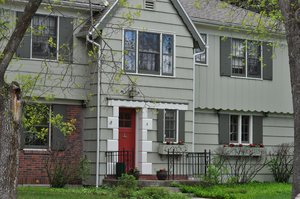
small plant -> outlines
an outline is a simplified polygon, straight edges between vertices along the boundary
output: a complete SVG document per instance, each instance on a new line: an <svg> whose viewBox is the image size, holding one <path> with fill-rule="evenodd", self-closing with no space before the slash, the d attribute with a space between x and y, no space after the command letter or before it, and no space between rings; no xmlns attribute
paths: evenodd
<svg viewBox="0 0 300 199"><path fill-rule="evenodd" d="M130 175L134 176L137 181L139 178L140 172L136 166L135 168L131 168L127 173L129 175Z"/></svg>
<svg viewBox="0 0 300 199"><path fill-rule="evenodd" d="M136 180L134 176L133 175L123 174L122 175L119 179L118 185L117 189L116 189L119 196L119 197L124 198L131 198L138 187L136 186L138 185Z"/></svg>
<svg viewBox="0 0 300 199"><path fill-rule="evenodd" d="M207 169L207 171L206 175L203 176L201 180L201 185L206 186L204 187L209 186L215 185L220 183L221 177L221 172L220 168L217 168L217 167L213 165L209 165Z"/></svg>
<svg viewBox="0 0 300 199"><path fill-rule="evenodd" d="M270 155L271 158L268 164L268 166L271 171L276 182L283 182L287 183L292 173L293 167L293 155L292 148L291 144L283 143L273 150L273 151Z"/></svg>

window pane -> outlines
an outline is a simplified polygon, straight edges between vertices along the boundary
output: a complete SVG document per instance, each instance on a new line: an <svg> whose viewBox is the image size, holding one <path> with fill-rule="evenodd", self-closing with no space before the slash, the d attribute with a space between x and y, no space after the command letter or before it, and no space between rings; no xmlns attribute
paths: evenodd
<svg viewBox="0 0 300 199"><path fill-rule="evenodd" d="M206 51L202 54L200 55L197 55L195 58L196 63L207 64L207 56L206 49L204 49L196 48L195 51L195 53L198 53L204 51L202 50ZM205 43L207 43L207 35L205 34L201 34L201 36Z"/></svg>
<svg viewBox="0 0 300 199"><path fill-rule="evenodd" d="M56 59L56 55L57 35L57 21L55 17L38 15L34 15L32 22L33 26L32 37L32 57L35 58L39 58Z"/></svg>
<svg viewBox="0 0 300 199"><path fill-rule="evenodd" d="M238 115L231 115L230 118L230 142L233 143L238 142Z"/></svg>
<svg viewBox="0 0 300 199"><path fill-rule="evenodd" d="M143 32L140 32L139 35L139 72L143 73L156 74L160 74L160 34Z"/></svg>
<svg viewBox="0 0 300 199"><path fill-rule="evenodd" d="M235 75L240 76L244 76L246 75L245 70L245 44L244 46L245 41L244 40L232 39L232 74Z"/></svg>
<svg viewBox="0 0 300 199"><path fill-rule="evenodd" d="M124 33L124 70L127 72L136 72L136 31L130 30L125 30Z"/></svg>
<svg viewBox="0 0 300 199"><path fill-rule="evenodd" d="M247 46L247 54L248 60L247 58L248 76L251 77L260 78L261 76L261 60L260 62L261 54L261 46L260 42L252 41L248 41Z"/></svg>
<svg viewBox="0 0 300 199"><path fill-rule="evenodd" d="M174 44L173 41L173 36L171 35L163 35L162 52L163 50L162 70L163 75L173 75L173 50L174 52L173 48Z"/></svg>
<svg viewBox="0 0 300 199"><path fill-rule="evenodd" d="M249 126L250 116L242 116L242 143L249 143Z"/></svg>
<svg viewBox="0 0 300 199"><path fill-rule="evenodd" d="M177 111L175 110L166 110L165 113L165 141L168 142L176 142L177 140Z"/></svg>
<svg viewBox="0 0 300 199"><path fill-rule="evenodd" d="M24 117L23 122L24 122L23 126L24 132L25 146L31 148L48 148L49 136L49 123L50 107L46 105L38 104L26 104L24 107Z"/></svg>

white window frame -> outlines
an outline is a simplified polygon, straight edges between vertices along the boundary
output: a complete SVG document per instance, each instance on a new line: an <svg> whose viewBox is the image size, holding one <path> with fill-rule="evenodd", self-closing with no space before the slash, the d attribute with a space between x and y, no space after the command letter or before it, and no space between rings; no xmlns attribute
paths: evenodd
<svg viewBox="0 0 300 199"><path fill-rule="evenodd" d="M206 62L205 63L199 62L198 63L195 59L195 64L198 65L208 66L208 47L205 49L206 58ZM200 33L201 37L202 35L206 35L206 46L208 46L209 40L209 37L207 33ZM196 53L196 49L194 49L194 53ZM197 49L199 49L198 47Z"/></svg>
<svg viewBox="0 0 300 199"><path fill-rule="evenodd" d="M231 77L239 78L248 79L263 80L263 48L262 43L261 41L260 48L261 65L261 72L260 77L248 77L248 52L247 54L248 48L248 41L255 41L253 40L243 39L235 38L231 38L231 44L232 45L232 41L235 40L241 40L246 43L245 47L246 51L245 52L245 76L241 76L235 75L232 73L232 65L233 61L232 56L229 57L231 57ZM233 54L231 45L231 48L231 55L232 55Z"/></svg>
<svg viewBox="0 0 300 199"><path fill-rule="evenodd" d="M251 115L244 115L236 114L232 114L230 115L229 116L229 134L228 132L229 140L229 144L233 144L237 145L239 144L248 145L253 144L253 116ZM232 142L231 143L230 136L231 116L238 116L238 141L236 142ZM243 143L242 140L242 117L245 116L249 116L249 142L247 143Z"/></svg>
<svg viewBox="0 0 300 199"><path fill-rule="evenodd" d="M154 76L167 77L171 78L176 77L176 34L173 32L165 32L154 30L142 30L130 28L123 28L122 35L122 70L128 74L131 74L145 76ZM139 48L138 50L139 42L139 32L143 32L159 34L160 36L160 58L159 69L160 73L159 74L155 74L139 73L139 62L138 58ZM136 72L126 72L124 67L125 63L124 54L125 56L125 48L124 41L125 32L126 30L131 31L136 31L136 53L135 57L136 65ZM173 37L173 75L166 75L162 73L162 68L163 64L162 61L163 57L162 48L162 36L163 34L168 35L172 35Z"/></svg>
<svg viewBox="0 0 300 199"><path fill-rule="evenodd" d="M59 29L60 17L58 16L50 16L48 17L52 17L56 18L56 38L57 36L56 43L56 57L55 59L41 58L33 58L32 55L33 50L32 45L33 40L32 37L33 39L32 31L30 31L30 55L29 59L34 60L41 60L54 61L58 61L59 54L58 50L59 52L59 44L60 46L59 41L60 43L59 38ZM48 15L36 13L34 16L37 15L46 16ZM30 23L30 28L33 29L32 19Z"/></svg>
<svg viewBox="0 0 300 199"><path fill-rule="evenodd" d="M166 109L164 110L163 127L163 133L164 131L163 139L163 143L167 143L166 139L165 126L165 119L166 111L175 111L176 113L176 138L175 142L171 142L177 144L179 140L179 110L175 110L171 109L169 110L170 109Z"/></svg>
<svg viewBox="0 0 300 199"><path fill-rule="evenodd" d="M48 129L48 142L47 146L45 145L44 145L45 147L40 146L42 147L36 146L38 147L31 147L34 145L26 145L25 140L24 141L24 149L22 150L28 150L32 151L34 150L41 151L45 151L51 149L51 145L52 139L51 141L52 131L51 118L52 114L49 114ZM49 113L53 112L52 111L52 105L48 104L49 105L45 105L49 107ZM25 134L23 139L27 139L26 138Z"/></svg>

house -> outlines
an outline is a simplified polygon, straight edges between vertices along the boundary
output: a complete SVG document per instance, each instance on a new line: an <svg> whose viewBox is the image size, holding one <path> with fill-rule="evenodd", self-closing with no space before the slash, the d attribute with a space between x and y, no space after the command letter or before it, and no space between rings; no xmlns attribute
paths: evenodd
<svg viewBox="0 0 300 199"><path fill-rule="evenodd" d="M66 139L55 129L49 131L48 140L43 142L33 142L25 136L20 154L19 171L19 184L44 184L48 183L43 163L49 154L49 150L63 150L67 146L61 143L73 144L73 152L64 154L78 159L82 155L88 156L91 170L89 179L84 183L99 186L104 178L116 172L116 162L126 162L127 167L137 167L145 178L152 178L158 169L167 168L166 148L176 146L185 152L198 153L231 143L238 144L263 144L269 149L283 142L293 142L292 102L288 64L287 47L283 37L276 35L279 46L272 47L273 37L259 42L242 30L240 17L235 17L233 22L229 14L232 7L220 7L218 1L201 1L197 6L193 1L183 0L130 0L124 3L116 1L103 1L93 2L93 20L84 21L90 14L88 1L71 2L61 1L50 10L42 5L32 21L32 27L47 25L46 37L28 31L17 53L18 59L13 61L7 74L8 80L16 78L16 73L38 75L43 78L37 82L38 87L33 91L37 96L46 97L49 93L54 95L53 101L41 101L49 105L49 110L60 113L68 118L77 118L76 132ZM11 12L9 20L15 21L25 3L21 1L16 3L2 5L6 12ZM261 172L257 179L272 180L271 175L267 170ZM56 45L49 45L49 37L53 38ZM230 28L233 23L238 31L234 31ZM64 45L67 50L56 47Z"/></svg>

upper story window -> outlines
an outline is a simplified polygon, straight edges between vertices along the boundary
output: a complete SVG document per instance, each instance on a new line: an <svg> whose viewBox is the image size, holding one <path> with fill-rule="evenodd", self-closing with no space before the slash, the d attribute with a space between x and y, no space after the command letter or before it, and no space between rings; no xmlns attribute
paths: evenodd
<svg viewBox="0 0 300 199"><path fill-rule="evenodd" d="M221 37L220 42L220 76L239 77L255 79L272 80L273 76L273 47L272 43L258 41Z"/></svg>
<svg viewBox="0 0 300 199"><path fill-rule="evenodd" d="M195 57L195 61L197 64L201 64L206 65L208 64L207 59L207 49L201 50L203 49L197 48L195 49L195 53L198 53L204 51L202 54L198 55ZM201 36L205 43L207 44L207 34L201 33Z"/></svg>
<svg viewBox="0 0 300 199"><path fill-rule="evenodd" d="M37 15L33 17L32 22L32 58L41 58L56 59L57 55L57 17L49 16Z"/></svg>
<svg viewBox="0 0 300 199"><path fill-rule="evenodd" d="M235 76L249 77L256 78L260 78L262 77L261 46L261 42L254 41L250 41L238 39L232 39L232 75Z"/></svg>
<svg viewBox="0 0 300 199"><path fill-rule="evenodd" d="M125 71L132 73L149 74L169 76L174 76L174 35L159 33L148 32L132 30L124 30L124 61L123 66Z"/></svg>
<svg viewBox="0 0 300 199"><path fill-rule="evenodd" d="M29 31L27 31L16 53L18 57L24 58L41 59L58 60L70 62L72 61L73 45L73 19L71 18L62 17L46 15L40 15L36 14L32 19ZM21 17L22 13L17 13L17 18Z"/></svg>

